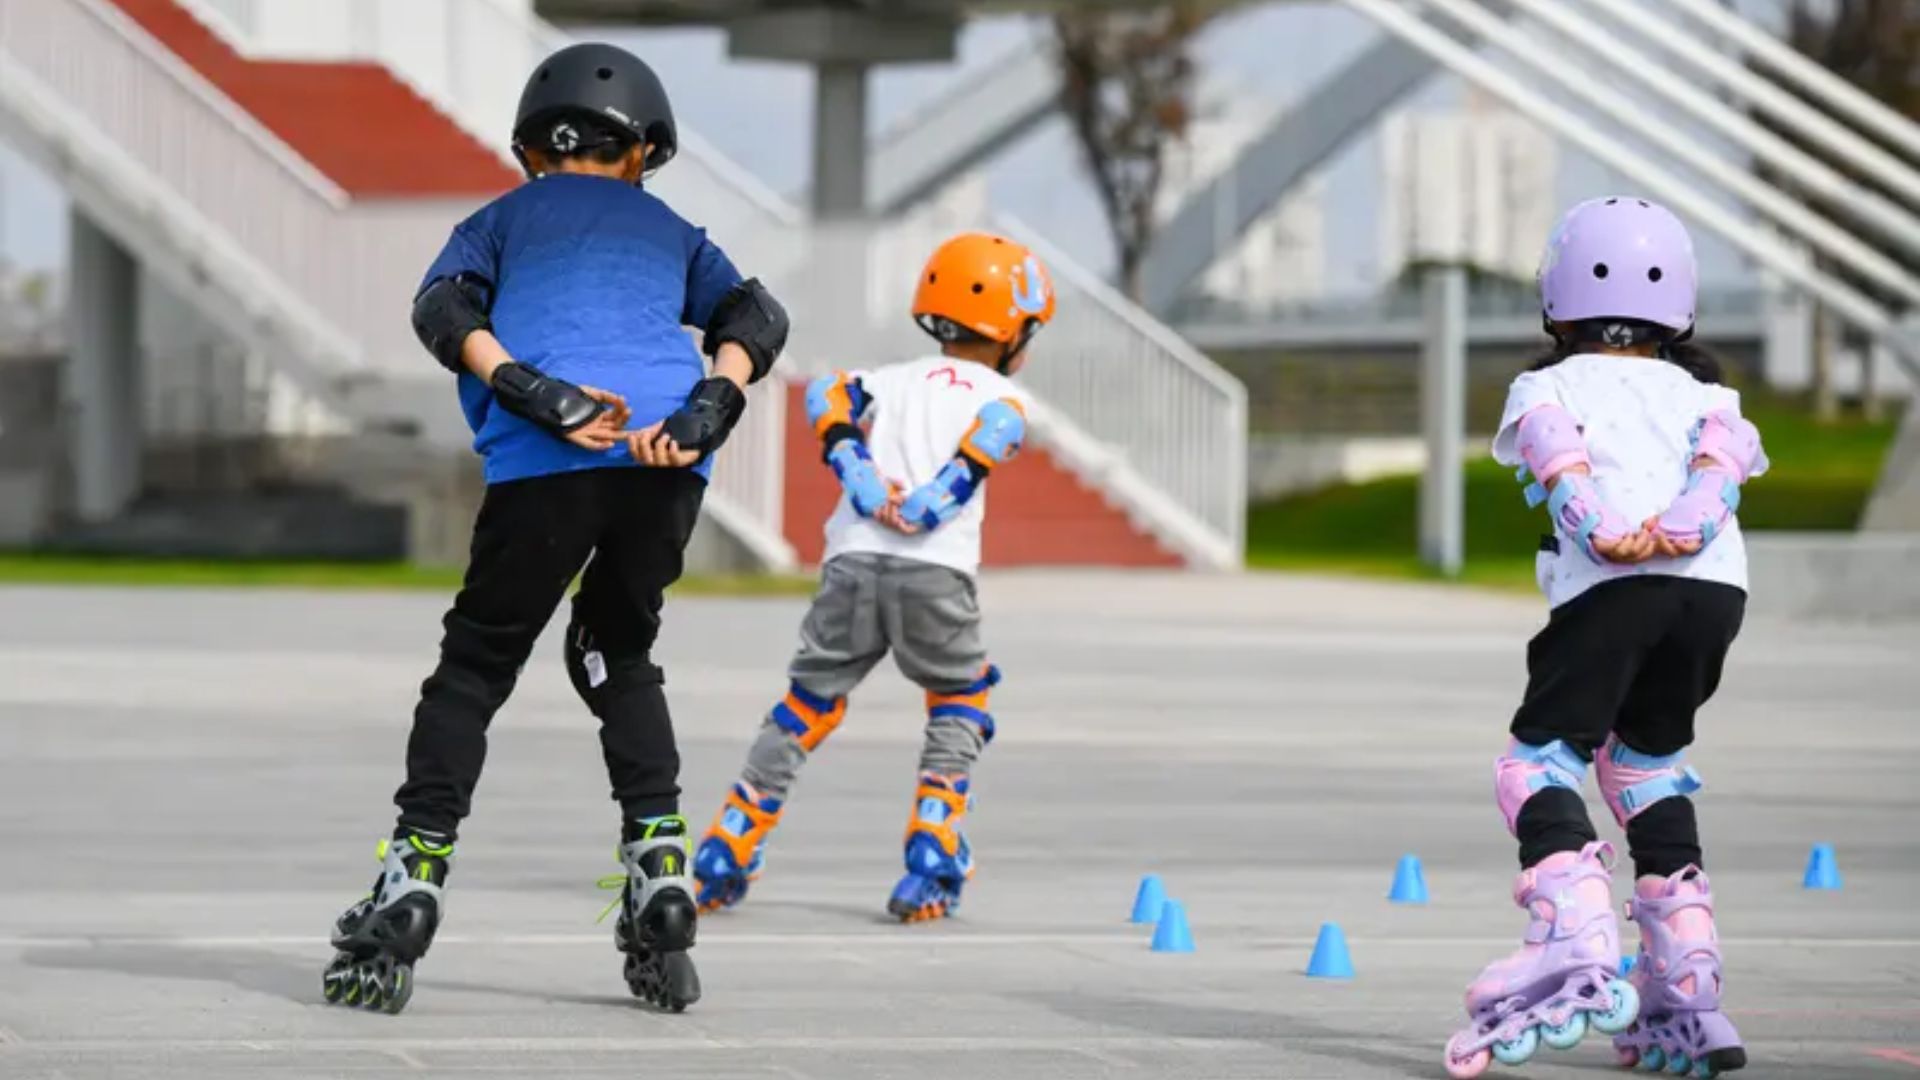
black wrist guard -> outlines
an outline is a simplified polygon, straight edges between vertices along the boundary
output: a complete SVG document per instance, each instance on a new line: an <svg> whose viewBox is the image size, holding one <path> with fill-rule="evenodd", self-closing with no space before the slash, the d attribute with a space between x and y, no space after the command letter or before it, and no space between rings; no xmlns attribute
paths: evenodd
<svg viewBox="0 0 1920 1080"><path fill-rule="evenodd" d="M734 342L746 351L754 365L751 381L757 381L769 372L786 343L789 329L788 314L757 279L746 279L730 289L715 306L705 331L703 346L708 357L714 356L723 343Z"/></svg>
<svg viewBox="0 0 1920 1080"><path fill-rule="evenodd" d="M745 395L732 381L721 377L710 377L697 384L682 407L665 420L663 430L681 449L698 451L704 460L720 447L743 414L746 403Z"/></svg>
<svg viewBox="0 0 1920 1080"><path fill-rule="evenodd" d="M858 425L845 422L838 422L829 427L821 436L822 448L822 462L828 461L835 447L844 440L851 439L864 445L866 441L865 433Z"/></svg>
<svg viewBox="0 0 1920 1080"><path fill-rule="evenodd" d="M587 424L604 411L604 406L590 397L578 387L564 380L548 377L532 366L510 361L497 367L491 378L491 388L501 407L558 435L565 435Z"/></svg>

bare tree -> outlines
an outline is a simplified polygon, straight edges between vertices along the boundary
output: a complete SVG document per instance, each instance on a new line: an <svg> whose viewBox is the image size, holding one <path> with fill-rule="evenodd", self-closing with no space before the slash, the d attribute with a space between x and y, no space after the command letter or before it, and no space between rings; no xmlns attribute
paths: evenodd
<svg viewBox="0 0 1920 1080"><path fill-rule="evenodd" d="M1184 138L1191 115L1194 66L1188 50L1192 39L1209 14L1203 4L1190 2L1124 10L1090 9L1065 11L1055 17L1057 48L1062 74L1062 108L1071 122L1105 210L1118 254L1120 282L1129 296L1140 296L1140 266L1155 227L1155 215L1169 141Z"/></svg>

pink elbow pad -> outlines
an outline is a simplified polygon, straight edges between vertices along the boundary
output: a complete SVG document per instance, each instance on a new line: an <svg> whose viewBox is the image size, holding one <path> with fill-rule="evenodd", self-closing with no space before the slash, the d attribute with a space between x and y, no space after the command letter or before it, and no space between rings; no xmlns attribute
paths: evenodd
<svg viewBox="0 0 1920 1080"><path fill-rule="evenodd" d="M1685 489L1659 518L1659 527L1666 536L1685 541L1698 540L1702 546L1711 543L1737 511L1741 500L1740 488L1763 457L1759 433L1752 423L1729 411L1718 411L1701 420L1693 436L1693 458L1707 458L1709 463L1691 469Z"/></svg>
<svg viewBox="0 0 1920 1080"><path fill-rule="evenodd" d="M1593 546L1593 539L1617 540L1629 532L1626 521L1606 503L1590 475L1566 472L1569 468L1592 465L1579 427L1571 415L1557 405L1545 405L1523 415L1518 427L1518 449L1525 464L1518 479L1533 478L1524 491L1530 507L1546 503L1549 514L1559 528L1595 562L1604 562Z"/></svg>

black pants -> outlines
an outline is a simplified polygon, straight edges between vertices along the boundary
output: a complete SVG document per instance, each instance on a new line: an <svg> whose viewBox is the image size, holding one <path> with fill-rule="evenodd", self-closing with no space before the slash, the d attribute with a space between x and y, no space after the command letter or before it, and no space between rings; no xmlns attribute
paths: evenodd
<svg viewBox="0 0 1920 1080"><path fill-rule="evenodd" d="M706 485L699 476L685 469L603 468L490 485L478 514L464 583L445 619L439 665L423 685L408 745L406 781L395 795L401 826L453 835L466 815L484 763L487 725L515 687L520 670L574 577L585 567L567 635L567 665L575 687L601 722L601 740L615 799L630 819L674 813L678 807L678 756L659 669L649 655L659 628L664 590L682 573L684 548L693 530Z"/></svg>
<svg viewBox="0 0 1920 1080"><path fill-rule="evenodd" d="M1546 627L1528 644L1528 689L1510 727L1515 739L1539 746L1561 739L1590 762L1610 734L1635 751L1658 756L1675 754L1693 742L1695 713L1717 690L1724 661L1743 621L1746 596L1743 590L1718 583L1650 574L1602 583L1554 610ZM1651 804L1629 820L1626 832L1637 875L1670 874L1689 864L1703 865L1694 807L1687 797L1670 797ZM1515 823L1523 868L1559 851L1575 851L1597 837L1582 798L1565 788L1546 787L1525 802Z"/></svg>

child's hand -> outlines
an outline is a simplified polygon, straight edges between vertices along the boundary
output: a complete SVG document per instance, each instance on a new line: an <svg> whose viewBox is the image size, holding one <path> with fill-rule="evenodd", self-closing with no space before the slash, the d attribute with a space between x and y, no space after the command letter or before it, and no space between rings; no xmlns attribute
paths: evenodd
<svg viewBox="0 0 1920 1080"><path fill-rule="evenodd" d="M622 433L627 442L630 455L644 466L664 468L683 468L696 464L701 456L698 451L682 449L671 437L663 433L664 420L640 430Z"/></svg>
<svg viewBox="0 0 1920 1080"><path fill-rule="evenodd" d="M1703 540L1699 537L1683 540L1675 539L1656 527L1655 532L1657 553L1665 557L1678 558L1691 556L1699 552L1703 546Z"/></svg>
<svg viewBox="0 0 1920 1080"><path fill-rule="evenodd" d="M630 418L630 410L621 395L593 387L581 386L580 391L603 406L603 410L589 422L564 436L567 441L586 450L598 452L607 450L622 441L625 435L623 429Z"/></svg>
<svg viewBox="0 0 1920 1080"><path fill-rule="evenodd" d="M1597 538L1592 540L1593 549L1608 561L1625 565L1637 564L1660 553L1660 536L1654 519L1649 519L1636 531L1611 542Z"/></svg>
<svg viewBox="0 0 1920 1080"><path fill-rule="evenodd" d="M899 484L889 481L890 494L888 502L876 510L872 519L884 526L906 535L912 535L921 531L917 524L908 520L901 515L900 509L905 499L905 493Z"/></svg>

